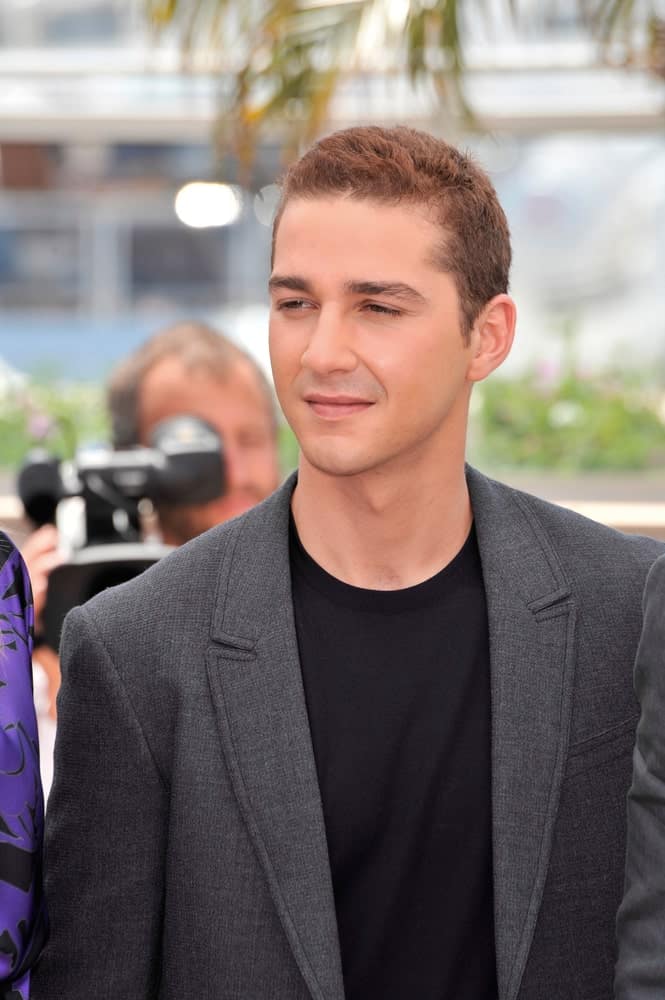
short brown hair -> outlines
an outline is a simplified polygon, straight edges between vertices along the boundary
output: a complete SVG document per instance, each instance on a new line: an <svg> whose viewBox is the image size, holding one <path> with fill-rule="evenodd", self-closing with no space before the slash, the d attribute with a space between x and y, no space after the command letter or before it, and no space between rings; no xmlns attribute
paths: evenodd
<svg viewBox="0 0 665 1000"><path fill-rule="evenodd" d="M391 128L364 126L338 131L321 139L287 170L281 182L282 193L273 225L273 253L279 222L289 200L334 196L343 196L389 204L413 204L427 206L442 229L442 239L435 251L436 266L454 277L460 299L462 331L466 339L482 308L493 296L508 291L511 250L508 223L488 176L467 154L427 133L403 126Z"/></svg>
<svg viewBox="0 0 665 1000"><path fill-rule="evenodd" d="M164 359L176 357L188 371L202 369L222 379L228 378L238 363L249 364L256 377L257 383L264 396L269 416L276 432L276 416L273 392L263 372L253 358L221 333L204 323L197 321L184 321L156 333L119 364L110 377L107 388L107 405L110 413L113 445L116 449L129 448L139 443L138 413L140 389L144 378L153 367Z"/></svg>

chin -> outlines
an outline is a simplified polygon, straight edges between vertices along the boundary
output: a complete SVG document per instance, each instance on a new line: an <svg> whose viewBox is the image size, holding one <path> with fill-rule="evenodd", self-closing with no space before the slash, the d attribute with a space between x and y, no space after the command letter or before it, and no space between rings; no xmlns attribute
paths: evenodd
<svg viewBox="0 0 665 1000"><path fill-rule="evenodd" d="M377 459L359 455L344 453L343 449L336 450L322 449L307 449L301 447L302 453L308 464L319 472L323 474L335 477L350 477L358 475L376 468L379 463Z"/></svg>

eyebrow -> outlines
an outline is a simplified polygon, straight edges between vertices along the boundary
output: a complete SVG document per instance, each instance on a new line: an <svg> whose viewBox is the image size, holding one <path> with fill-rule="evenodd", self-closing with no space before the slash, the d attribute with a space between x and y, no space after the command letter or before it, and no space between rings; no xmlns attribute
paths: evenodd
<svg viewBox="0 0 665 1000"><path fill-rule="evenodd" d="M426 303L426 298L419 292L411 286L402 282L355 281L345 282L345 289L353 294L373 295L385 295L396 298L412 301L421 304Z"/></svg>
<svg viewBox="0 0 665 1000"><path fill-rule="evenodd" d="M369 281L349 281L345 283L344 288L346 292L358 295L384 295L421 304L425 304L427 300L423 295L411 286L403 282L385 282ZM268 283L269 290L284 289L312 293L311 283L303 277L296 275L272 275Z"/></svg>
<svg viewBox="0 0 665 1000"><path fill-rule="evenodd" d="M268 282L268 287L270 291L278 289L285 289L295 291L303 291L307 293L311 293L311 285L305 278L295 275L272 275Z"/></svg>

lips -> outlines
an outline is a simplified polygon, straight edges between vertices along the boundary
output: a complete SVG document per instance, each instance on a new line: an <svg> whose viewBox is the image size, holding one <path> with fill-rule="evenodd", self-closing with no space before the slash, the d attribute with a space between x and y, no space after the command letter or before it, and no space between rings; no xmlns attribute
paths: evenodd
<svg viewBox="0 0 665 1000"><path fill-rule="evenodd" d="M305 401L312 411L321 418L330 420L341 419L364 411L373 405L372 401L344 395L334 396L312 394L305 397Z"/></svg>

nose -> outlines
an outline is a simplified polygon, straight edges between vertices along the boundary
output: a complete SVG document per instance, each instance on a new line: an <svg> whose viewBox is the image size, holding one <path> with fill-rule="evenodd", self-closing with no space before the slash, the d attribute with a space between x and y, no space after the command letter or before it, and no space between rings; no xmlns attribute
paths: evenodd
<svg viewBox="0 0 665 1000"><path fill-rule="evenodd" d="M335 307L327 306L320 309L313 320L305 348L301 357L302 366L317 374L326 375L336 372L350 372L357 366L357 358L353 349L352 338L352 331L349 324Z"/></svg>

